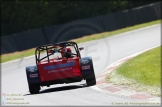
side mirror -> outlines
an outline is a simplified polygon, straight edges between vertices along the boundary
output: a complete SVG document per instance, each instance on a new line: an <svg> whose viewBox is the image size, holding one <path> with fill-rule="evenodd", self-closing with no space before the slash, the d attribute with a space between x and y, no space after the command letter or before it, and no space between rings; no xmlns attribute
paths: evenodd
<svg viewBox="0 0 162 107"><path fill-rule="evenodd" d="M79 49L80 51L85 49L83 48L85 47L80 47Z"/></svg>

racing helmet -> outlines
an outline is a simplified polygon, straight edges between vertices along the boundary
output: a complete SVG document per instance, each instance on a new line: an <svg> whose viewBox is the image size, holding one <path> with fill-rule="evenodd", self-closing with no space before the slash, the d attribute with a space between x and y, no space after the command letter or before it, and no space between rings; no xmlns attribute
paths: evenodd
<svg viewBox="0 0 162 107"><path fill-rule="evenodd" d="M66 48L62 48L61 51L62 58L63 56L64 58L67 53L67 57L70 57L71 55L71 48L67 47Z"/></svg>
<svg viewBox="0 0 162 107"><path fill-rule="evenodd" d="M67 49L67 52L71 52L71 48L69 47L65 48Z"/></svg>

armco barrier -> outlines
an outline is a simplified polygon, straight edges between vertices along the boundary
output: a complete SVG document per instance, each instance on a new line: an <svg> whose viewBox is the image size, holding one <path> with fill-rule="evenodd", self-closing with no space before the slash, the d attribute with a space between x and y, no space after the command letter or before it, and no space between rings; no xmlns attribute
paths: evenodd
<svg viewBox="0 0 162 107"><path fill-rule="evenodd" d="M140 13L137 10L134 9L132 9L128 11L128 14L129 14L129 20L130 20L130 23L129 24L131 26L135 25L135 24L140 24L138 23L140 20L138 15L140 15ZM138 17L137 17L138 16Z"/></svg>
<svg viewBox="0 0 162 107"><path fill-rule="evenodd" d="M112 31L118 29L119 29L119 24L116 20L113 14L109 14L107 15L101 16L101 20L103 24L105 31Z"/></svg>
<svg viewBox="0 0 162 107"><path fill-rule="evenodd" d="M162 18L161 13L161 8L162 2L157 3L153 4L152 3L152 7L156 14L157 19L161 19Z"/></svg>
<svg viewBox="0 0 162 107"><path fill-rule="evenodd" d="M17 51L21 51L25 49L29 49L43 44L47 44L46 40L43 34L41 29L35 29L33 30L27 31L12 35L13 36L6 36L1 38L2 40L1 45L2 49L1 47L1 53L9 53Z"/></svg>
<svg viewBox="0 0 162 107"><path fill-rule="evenodd" d="M143 22L148 22L156 19L155 15L155 11L154 13L153 10L152 11L151 6L146 6L148 7L142 8L140 9L141 13L141 15L144 15L143 18L144 19Z"/></svg>
<svg viewBox="0 0 162 107"><path fill-rule="evenodd" d="M161 19L161 6L162 2L158 2L158 3L151 4L131 9L106 15L99 16L80 20L78 20L64 24L57 25L35 29L19 33L12 35L1 37L1 52L0 54L11 53L11 52L20 51L32 48L41 45L58 42L78 38L87 35L91 35L91 34L103 32L116 30L122 28L130 26L156 20Z"/></svg>
<svg viewBox="0 0 162 107"><path fill-rule="evenodd" d="M48 27L44 28L46 33L47 35L48 33L48 38L50 39L49 43L53 43L57 42L64 41L71 39L73 39L81 37L85 35L91 35L89 34L99 33L104 31L103 26L101 23L100 17L94 17L96 18L91 18L80 20L75 21L61 25L56 27L57 26ZM51 31L51 33L48 32Z"/></svg>
<svg viewBox="0 0 162 107"><path fill-rule="evenodd" d="M55 32L57 32L61 27L62 26L64 25L54 25L56 26L51 26L45 27L43 28L46 35L48 39L48 43L51 44L52 43L51 40L52 37L56 37L54 36Z"/></svg>
<svg viewBox="0 0 162 107"><path fill-rule="evenodd" d="M128 20L130 20L126 15L125 13L127 12L118 12L113 14L116 20L119 25L119 29L123 28L128 26Z"/></svg>
<svg viewBox="0 0 162 107"><path fill-rule="evenodd" d="M26 31L28 32L23 32L18 35L14 37L16 44L18 48L18 51L23 51L21 50L32 48L40 45L47 44L46 40L41 29L34 29L36 30Z"/></svg>
<svg viewBox="0 0 162 107"><path fill-rule="evenodd" d="M14 52L18 50L17 46L14 40L14 35L10 35L12 36L4 36L1 40L1 53L9 53Z"/></svg>

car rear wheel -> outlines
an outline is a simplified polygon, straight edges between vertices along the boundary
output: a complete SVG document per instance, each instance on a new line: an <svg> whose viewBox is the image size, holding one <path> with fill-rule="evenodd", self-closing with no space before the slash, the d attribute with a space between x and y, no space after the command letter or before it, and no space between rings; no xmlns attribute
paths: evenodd
<svg viewBox="0 0 162 107"><path fill-rule="evenodd" d="M29 90L31 94L35 94L39 93L40 87L40 85L35 83L30 83L28 84L29 86Z"/></svg>
<svg viewBox="0 0 162 107"><path fill-rule="evenodd" d="M96 80L94 72L92 74L88 75L87 76L86 80L87 86L92 86L96 84Z"/></svg>

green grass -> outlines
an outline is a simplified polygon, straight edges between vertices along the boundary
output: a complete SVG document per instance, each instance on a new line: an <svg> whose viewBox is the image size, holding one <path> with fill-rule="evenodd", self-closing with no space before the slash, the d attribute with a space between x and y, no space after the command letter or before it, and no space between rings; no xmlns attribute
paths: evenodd
<svg viewBox="0 0 162 107"><path fill-rule="evenodd" d="M81 43L85 42L99 39L104 38L110 36L111 36L125 32L141 28L157 24L160 24L161 22L161 20L158 20L154 21L146 23L133 26L117 30L109 32L105 32L97 34L89 35L85 36L81 38L75 39L72 40L78 43L78 44ZM1 57L1 61L0 63L6 62L9 61L20 58L26 57L32 55L34 55L34 48L31 49L19 52L9 53L11 54L5 54L0 56Z"/></svg>
<svg viewBox="0 0 162 107"><path fill-rule="evenodd" d="M160 49L161 51L161 46L154 49L148 51L144 53L139 55L123 64L114 71L111 72L110 75L107 76L105 80L109 83L110 82L112 82L119 85L122 84L122 85L126 85L135 89L139 91L146 91L154 95L156 95L160 96L161 95L160 91L162 78L161 80L161 56Z"/></svg>
<svg viewBox="0 0 162 107"><path fill-rule="evenodd" d="M35 53L35 48L33 48L31 49L26 50L19 52L15 52L7 54L1 55L1 63L13 60L17 59L22 58L36 54Z"/></svg>

